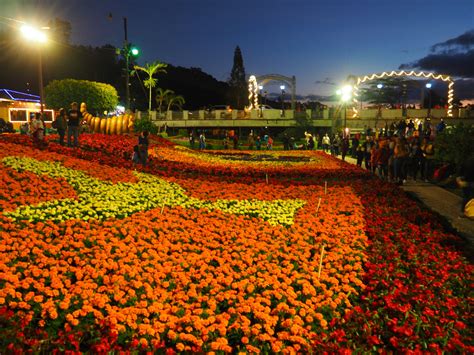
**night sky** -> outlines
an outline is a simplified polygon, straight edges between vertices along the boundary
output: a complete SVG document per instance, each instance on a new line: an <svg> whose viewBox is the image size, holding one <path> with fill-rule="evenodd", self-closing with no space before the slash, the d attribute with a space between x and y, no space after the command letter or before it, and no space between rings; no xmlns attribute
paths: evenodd
<svg viewBox="0 0 474 355"><path fill-rule="evenodd" d="M79 44L102 45L107 43L120 46L123 40L122 16L128 16L130 40L142 49L141 62L157 60L188 67L199 67L220 80L227 80L232 66L233 52L236 45L241 47L247 74L262 74L277 73L297 77L297 93L327 95L335 90L333 85L315 83L323 80L339 84L350 74L359 75L397 69L401 64L414 62L430 54L433 46L474 30L474 0L238 0L58 0L54 1L14 0L0 0L0 16L32 21L59 17L72 22L72 42ZM472 42L465 50L474 50ZM1 23L9 22L3 18Z"/></svg>

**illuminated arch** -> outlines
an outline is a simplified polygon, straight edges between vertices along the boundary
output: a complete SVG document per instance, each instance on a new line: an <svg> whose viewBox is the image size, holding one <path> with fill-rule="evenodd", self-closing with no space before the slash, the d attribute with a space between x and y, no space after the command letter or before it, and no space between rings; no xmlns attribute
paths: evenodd
<svg viewBox="0 0 474 355"><path fill-rule="evenodd" d="M449 75L445 75L437 74L429 72L404 71L395 71L379 73L359 77L351 76L348 77L348 81L353 82L353 118L358 116L357 104L359 103L358 98L358 94L359 86L365 82L370 81L376 79L381 79L387 77L398 77L402 76L413 77L419 77L430 78L436 80L441 80L448 83L448 108L447 113L448 117L452 117L453 115L452 111L453 107L454 91L454 82Z"/></svg>
<svg viewBox="0 0 474 355"><path fill-rule="evenodd" d="M256 78L254 75L251 75L249 79L249 83L248 87L249 93L248 99L249 97L249 108L250 110L259 108L258 97L258 86Z"/></svg>
<svg viewBox="0 0 474 355"><path fill-rule="evenodd" d="M286 84L291 90L291 106L294 111L296 104L296 76L288 77L277 74L268 74L255 77L253 74L249 79L249 92L250 108L254 107L258 108L258 96L254 86L251 86L252 77L255 78L257 83L256 88L260 85L262 86L271 81L281 82ZM254 100L256 96L256 101Z"/></svg>

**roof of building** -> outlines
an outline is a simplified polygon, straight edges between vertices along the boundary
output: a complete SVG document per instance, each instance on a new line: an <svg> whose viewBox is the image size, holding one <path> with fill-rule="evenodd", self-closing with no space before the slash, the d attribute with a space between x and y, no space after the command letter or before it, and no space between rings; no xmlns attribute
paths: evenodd
<svg viewBox="0 0 474 355"><path fill-rule="evenodd" d="M15 101L38 102L39 104L41 98L37 95L30 94L8 89L0 89L0 100L1 98L5 99Z"/></svg>

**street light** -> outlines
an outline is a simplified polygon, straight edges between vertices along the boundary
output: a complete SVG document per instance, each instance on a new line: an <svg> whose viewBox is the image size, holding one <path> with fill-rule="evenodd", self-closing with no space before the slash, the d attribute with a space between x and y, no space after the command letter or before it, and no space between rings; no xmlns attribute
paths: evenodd
<svg viewBox="0 0 474 355"><path fill-rule="evenodd" d="M32 42L37 44L38 52L38 67L39 83L40 105L41 116L44 121L44 112L43 101L44 97L43 88L43 77L42 58L41 45L47 42L47 37L46 33L40 30L28 25L23 25L20 30L24 38Z"/></svg>
<svg viewBox="0 0 474 355"><path fill-rule="evenodd" d="M381 111L382 95L382 91L381 89L385 86L381 83L379 83L378 85L377 83L378 93L378 100L379 102L378 109L376 117L374 129L376 130L378 121L381 117Z"/></svg>
<svg viewBox="0 0 474 355"><path fill-rule="evenodd" d="M432 97L431 92L432 84L430 83L428 83L425 85L428 90L429 94L429 102L428 113L428 117L431 118L431 103Z"/></svg>
<svg viewBox="0 0 474 355"><path fill-rule="evenodd" d="M281 105L282 113L284 116L284 99L285 89L285 85L280 85L281 95Z"/></svg>
<svg viewBox="0 0 474 355"><path fill-rule="evenodd" d="M351 85L345 85L345 86L335 92L340 96L342 103L343 101L344 119L344 137L346 137L347 133L347 126L346 121L347 117L346 110L346 103L352 99L352 91L353 89Z"/></svg>
<svg viewBox="0 0 474 355"><path fill-rule="evenodd" d="M126 102L126 109L130 109L130 77L129 79L130 73L130 56L137 57L140 52L138 48L131 46L128 40L128 26L127 17L123 17L124 37L124 43L123 47L122 52L125 58L125 63L126 67L125 70Z"/></svg>
<svg viewBox="0 0 474 355"><path fill-rule="evenodd" d="M262 98L263 98L262 95L263 86L261 85L258 86L258 87L260 95L260 100L263 101ZM260 107L260 116L263 117L263 105L261 102Z"/></svg>

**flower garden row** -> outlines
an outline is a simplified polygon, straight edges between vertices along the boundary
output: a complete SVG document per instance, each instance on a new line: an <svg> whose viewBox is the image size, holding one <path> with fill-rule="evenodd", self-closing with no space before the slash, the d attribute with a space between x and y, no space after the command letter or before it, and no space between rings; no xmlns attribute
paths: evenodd
<svg viewBox="0 0 474 355"><path fill-rule="evenodd" d="M459 253L447 245L456 238L443 231L435 217L407 199L397 187L375 179L363 171L320 153L301 152L306 162L281 162L229 161L217 153L199 153L175 147L167 141L153 137L151 165L137 172L128 157L135 141L134 137L82 136L82 149L68 149L51 142L46 151L35 150L24 137L13 135L0 139L0 209L0 349L46 351L54 349L80 351L141 350L249 352L394 351L473 352L470 313L473 268ZM256 153L225 152L234 155Z"/></svg>

